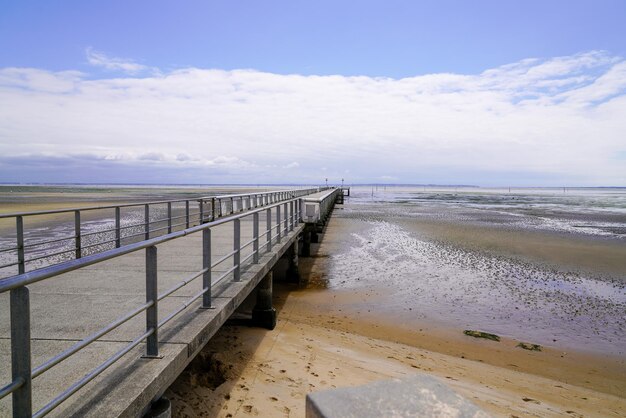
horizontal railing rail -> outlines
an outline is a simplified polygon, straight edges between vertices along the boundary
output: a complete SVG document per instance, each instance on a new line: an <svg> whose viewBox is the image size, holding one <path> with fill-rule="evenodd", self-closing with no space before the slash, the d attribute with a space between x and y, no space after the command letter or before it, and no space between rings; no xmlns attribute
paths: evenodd
<svg viewBox="0 0 626 418"><path fill-rule="evenodd" d="M185 229L232 214L307 195L325 188L305 188L297 189L210 196L187 199L167 200L110 205L0 214L0 220L13 218L15 223L14 246L3 248L0 244L0 278L22 273L66 261L71 258L78 259L88 255L124 246L141 239L146 240L159 234L168 234L177 229ZM69 215L74 219L65 219L61 237L31 237L24 223L27 218L52 215ZM84 221L84 212L105 211L114 211L106 214L101 219ZM122 209L133 210L126 217L122 217ZM37 231L41 226L32 229Z"/></svg>
<svg viewBox="0 0 626 418"><path fill-rule="evenodd" d="M43 417L145 340L146 344L146 358L159 358L159 329L183 311L198 299L202 298L201 307L212 308L212 288L226 278L232 275L232 281L237 282L241 280L242 269L258 263L260 254L271 252L274 245L279 244L301 221L302 197L291 198L241 213L235 213L179 231L71 260L14 276L0 281L0 293L10 292L11 351L12 381L0 388L0 399L12 393L12 406L15 417ZM54 278L60 275L135 252L145 249L145 282L146 302L123 314L119 318L34 368L31 366L30 315L30 299L28 286L41 281ZM138 315L145 312L146 318L145 330L124 347L55 397L33 414L32 409L32 380L39 376ZM188 276L158 295L158 245L196 233L202 233L202 269ZM159 302L201 277L202 281L200 290L187 299L171 313L159 321ZM228 223L233 223L232 251L215 261L212 260L211 229ZM252 217L252 239L241 245L241 219ZM233 265L216 279L212 281L212 273L215 267L231 259ZM265 231L260 235L260 215L265 211ZM241 252L252 244L252 252L241 260ZM264 246L260 245L261 238L265 238Z"/></svg>

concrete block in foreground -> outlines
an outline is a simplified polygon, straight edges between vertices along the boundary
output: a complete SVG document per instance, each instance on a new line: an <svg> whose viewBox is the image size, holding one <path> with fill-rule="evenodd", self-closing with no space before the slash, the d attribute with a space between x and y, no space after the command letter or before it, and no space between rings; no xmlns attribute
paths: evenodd
<svg viewBox="0 0 626 418"><path fill-rule="evenodd" d="M354 388L342 388L323 391L308 394L306 400L306 418L336 418L425 417L486 418L490 416L455 392L446 385L431 377L424 375L415 375L407 378L381 381Z"/></svg>

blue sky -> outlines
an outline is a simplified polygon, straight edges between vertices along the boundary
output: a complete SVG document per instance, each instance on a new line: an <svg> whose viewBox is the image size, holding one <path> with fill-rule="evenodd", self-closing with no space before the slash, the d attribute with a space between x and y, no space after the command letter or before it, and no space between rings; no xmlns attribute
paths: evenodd
<svg viewBox="0 0 626 418"><path fill-rule="evenodd" d="M162 1L3 1L0 11L0 181L191 182L312 182L327 176L358 182L452 183L496 185L626 185L625 126L620 115L625 114L626 2L622 1L211 1L166 2ZM306 152L314 142L328 150L325 159Z"/></svg>
<svg viewBox="0 0 626 418"><path fill-rule="evenodd" d="M568 55L590 50L606 50L616 55L626 56L626 2L620 0L570 1L495 0L489 1L223 1L55 1L2 1L0 8L0 66L41 67L51 70L88 69L84 57L84 49L89 46L116 56L131 57L141 63L165 69L190 67L232 69L250 68L275 73L363 75L399 78L429 73L449 72L475 74L490 68L532 57L550 57Z"/></svg>

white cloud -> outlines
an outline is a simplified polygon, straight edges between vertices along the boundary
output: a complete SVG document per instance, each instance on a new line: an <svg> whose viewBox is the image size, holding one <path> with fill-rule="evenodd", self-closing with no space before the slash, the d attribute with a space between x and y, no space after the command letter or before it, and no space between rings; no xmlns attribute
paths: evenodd
<svg viewBox="0 0 626 418"><path fill-rule="evenodd" d="M91 66L101 67L111 71L121 71L130 74L136 74L148 69L148 67L137 63L132 60L107 56L107 55L102 52L94 50L91 46L85 50L87 61Z"/></svg>
<svg viewBox="0 0 626 418"><path fill-rule="evenodd" d="M259 181L316 182L324 178L343 177L345 170L351 170L348 182L375 181L386 176L396 182L506 183L518 178L517 183L626 184L626 161L616 157L626 150L626 61L603 52L591 52L545 60L529 59L485 71L478 75L432 74L399 79L363 77L283 75L247 70L225 70L188 68L146 77L129 76L93 80L76 71L52 72L38 69L0 68L0 152L5 156L89 154L120 163L174 168L183 171L190 168L204 168L208 182L218 170L223 181L243 180L245 176ZM107 68L133 72L147 68L127 60L109 59L91 50L91 56Z"/></svg>

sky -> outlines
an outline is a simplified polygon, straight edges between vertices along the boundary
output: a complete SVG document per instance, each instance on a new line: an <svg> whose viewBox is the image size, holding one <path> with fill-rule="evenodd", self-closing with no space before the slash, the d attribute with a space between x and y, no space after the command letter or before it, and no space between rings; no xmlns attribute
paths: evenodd
<svg viewBox="0 0 626 418"><path fill-rule="evenodd" d="M284 183L349 183L466 184L489 186L626 186L626 2L622 1L287 1L23 1L1 0L0 5L0 182L137 183Z"/></svg>

